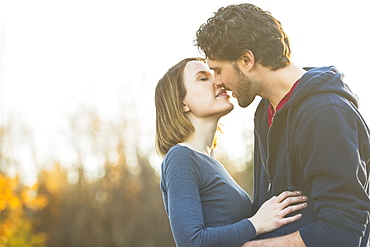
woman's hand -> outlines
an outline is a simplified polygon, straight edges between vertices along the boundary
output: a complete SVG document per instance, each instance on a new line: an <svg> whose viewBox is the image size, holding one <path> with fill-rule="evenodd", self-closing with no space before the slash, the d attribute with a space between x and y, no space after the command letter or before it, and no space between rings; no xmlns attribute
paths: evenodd
<svg viewBox="0 0 370 247"><path fill-rule="evenodd" d="M284 191L278 196L274 196L262 204L260 208L255 215L249 218L256 230L256 235L257 235L272 231L286 224L296 221L302 217L302 214L297 214L293 216L289 217L284 217L291 213L302 209L308 206L306 202L307 198L306 196L301 196L301 191ZM298 205L291 205L296 204Z"/></svg>

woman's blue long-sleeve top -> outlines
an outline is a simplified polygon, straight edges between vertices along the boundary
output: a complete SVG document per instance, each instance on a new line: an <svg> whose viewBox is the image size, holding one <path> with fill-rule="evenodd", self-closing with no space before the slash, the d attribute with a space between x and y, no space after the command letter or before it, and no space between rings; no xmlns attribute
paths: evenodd
<svg viewBox="0 0 370 247"><path fill-rule="evenodd" d="M172 231L177 246L184 246L188 247L193 246L240 246L244 243L255 238L256 234L254 226L247 218L251 216L251 200L247 193L239 186L218 161L206 155L202 154L180 145L175 145L169 151L163 161L161 175L161 187L165 208L169 218Z"/></svg>

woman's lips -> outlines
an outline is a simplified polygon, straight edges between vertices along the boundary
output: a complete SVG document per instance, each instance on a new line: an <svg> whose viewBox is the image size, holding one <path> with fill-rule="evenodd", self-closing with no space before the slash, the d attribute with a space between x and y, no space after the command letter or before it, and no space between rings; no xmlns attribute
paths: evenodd
<svg viewBox="0 0 370 247"><path fill-rule="evenodd" d="M221 97L225 96L229 97L229 96L226 90L222 89L217 93L216 97Z"/></svg>

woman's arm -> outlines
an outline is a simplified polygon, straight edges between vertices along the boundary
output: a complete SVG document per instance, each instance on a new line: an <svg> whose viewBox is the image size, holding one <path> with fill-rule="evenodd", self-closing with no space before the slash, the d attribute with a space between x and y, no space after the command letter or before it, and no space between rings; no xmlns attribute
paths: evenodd
<svg viewBox="0 0 370 247"><path fill-rule="evenodd" d="M162 169L163 180L167 195L167 211L172 231L176 245L180 247L199 246L205 247L210 246L240 246L245 242L255 237L255 230L251 222L247 219L242 220L233 224L217 227L208 227L204 225L202 205L199 192L200 186L200 179L198 170L192 159L183 156L179 157L173 156L167 163Z"/></svg>
<svg viewBox="0 0 370 247"><path fill-rule="evenodd" d="M165 188L167 189L167 210L174 238L178 247L179 246L241 246L242 244L255 238L256 234L256 228L258 234L275 229L283 225L299 219L299 217L295 216L283 220L285 215L302 208L301 206L293 206L285 208L291 203L301 202L303 197L289 197L298 194L291 192L287 192L271 199L264 204L259 212L249 220L244 219L236 223L217 227L206 227L203 218L201 199L199 194L200 182L199 173L195 165L190 164L194 161L183 156L181 157L173 157L167 163L162 174Z"/></svg>

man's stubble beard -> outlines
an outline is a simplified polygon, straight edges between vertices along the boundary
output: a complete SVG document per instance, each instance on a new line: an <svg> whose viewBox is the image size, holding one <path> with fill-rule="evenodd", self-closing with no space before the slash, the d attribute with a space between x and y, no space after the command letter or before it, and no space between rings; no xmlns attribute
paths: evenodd
<svg viewBox="0 0 370 247"><path fill-rule="evenodd" d="M245 75L236 63L234 63L233 66L235 72L236 82L236 87L233 92L236 94L239 106L244 108L248 106L252 103L255 98L256 94L253 92L254 86L253 80Z"/></svg>

